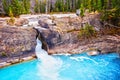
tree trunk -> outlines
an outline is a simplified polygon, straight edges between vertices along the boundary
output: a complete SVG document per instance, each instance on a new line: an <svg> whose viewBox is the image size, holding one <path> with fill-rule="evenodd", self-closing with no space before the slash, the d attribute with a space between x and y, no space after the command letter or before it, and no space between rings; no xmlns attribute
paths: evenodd
<svg viewBox="0 0 120 80"><path fill-rule="evenodd" d="M107 3L108 9L110 9L112 8L112 0L108 0L108 5Z"/></svg>
<svg viewBox="0 0 120 80"><path fill-rule="evenodd" d="M48 0L46 0L45 12L47 15L48 11Z"/></svg>

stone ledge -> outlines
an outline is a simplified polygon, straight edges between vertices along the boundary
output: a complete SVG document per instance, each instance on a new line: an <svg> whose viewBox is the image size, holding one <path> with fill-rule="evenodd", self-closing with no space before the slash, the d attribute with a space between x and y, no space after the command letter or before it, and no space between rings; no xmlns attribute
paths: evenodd
<svg viewBox="0 0 120 80"><path fill-rule="evenodd" d="M4 68L3 67L11 65L12 64L7 62L4 62L0 63L0 68Z"/></svg>
<svg viewBox="0 0 120 80"><path fill-rule="evenodd" d="M0 68L2 68L15 64L27 61L31 60L36 59L36 56L35 55L31 55L33 56L24 57L20 59L16 59L8 60L5 62L1 62L0 64Z"/></svg>

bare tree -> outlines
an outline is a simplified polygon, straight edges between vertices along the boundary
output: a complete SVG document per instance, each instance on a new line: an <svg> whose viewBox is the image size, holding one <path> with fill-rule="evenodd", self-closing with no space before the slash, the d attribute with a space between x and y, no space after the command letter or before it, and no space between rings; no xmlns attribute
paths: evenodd
<svg viewBox="0 0 120 80"><path fill-rule="evenodd" d="M45 0L46 3L45 10L46 15L48 12L48 0Z"/></svg>

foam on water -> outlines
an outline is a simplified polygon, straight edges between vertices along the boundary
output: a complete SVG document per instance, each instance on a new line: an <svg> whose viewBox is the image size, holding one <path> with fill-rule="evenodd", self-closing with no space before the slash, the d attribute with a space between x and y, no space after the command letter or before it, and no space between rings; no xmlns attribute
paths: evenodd
<svg viewBox="0 0 120 80"><path fill-rule="evenodd" d="M96 64L98 64L96 61L88 57L81 56L79 57L70 57L70 59L78 61L84 61L85 59L93 62Z"/></svg>
<svg viewBox="0 0 120 80"><path fill-rule="evenodd" d="M47 80L45 79L50 80L60 80L59 76L59 72L62 65L62 60L59 58L57 58L57 59L49 55L48 54L46 51L41 48L41 46L42 46L40 41L37 39L37 43L38 43L36 47L36 54L38 58L39 61L40 59L41 63L38 63L37 68L38 66L38 75L43 77L40 78L43 80Z"/></svg>

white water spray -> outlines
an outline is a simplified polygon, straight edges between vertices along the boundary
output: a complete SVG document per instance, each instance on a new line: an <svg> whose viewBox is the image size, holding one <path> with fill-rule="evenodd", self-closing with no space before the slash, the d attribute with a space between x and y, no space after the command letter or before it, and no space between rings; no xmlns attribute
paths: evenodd
<svg viewBox="0 0 120 80"><path fill-rule="evenodd" d="M95 63L96 64L98 64L97 61L94 60L90 58L81 56L79 57L70 57L70 59L78 61L82 61L86 60L84 59L89 60Z"/></svg>
<svg viewBox="0 0 120 80"><path fill-rule="evenodd" d="M40 47L43 45L40 43L42 42L37 39L36 54L39 61L40 59L41 63L38 63L38 74L42 80L61 80L59 77L59 75L60 77L59 72L62 66L62 60L58 58L54 58L53 56L48 55L48 53Z"/></svg>

